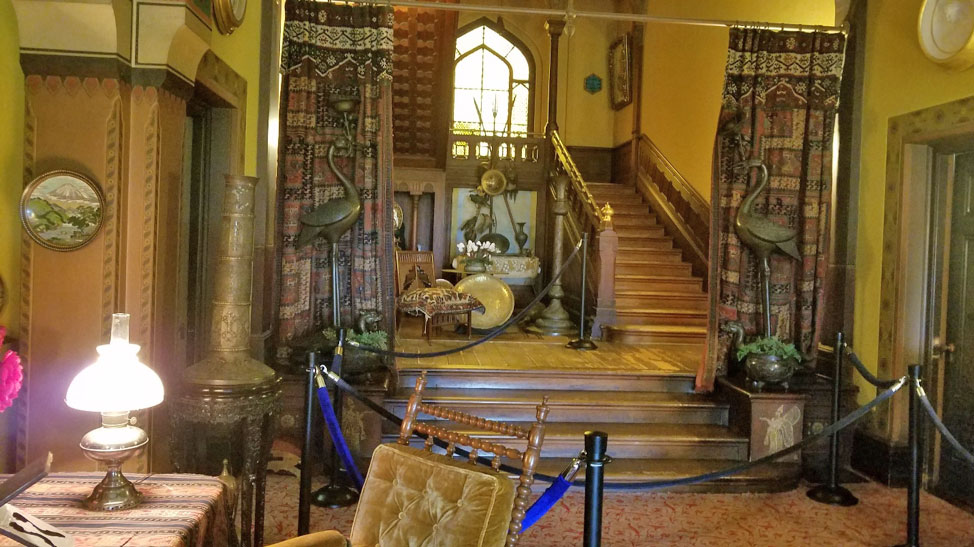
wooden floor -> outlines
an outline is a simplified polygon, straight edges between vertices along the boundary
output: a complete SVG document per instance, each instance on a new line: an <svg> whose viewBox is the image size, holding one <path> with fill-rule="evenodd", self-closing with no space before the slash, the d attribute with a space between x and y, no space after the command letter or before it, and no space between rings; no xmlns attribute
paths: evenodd
<svg viewBox="0 0 974 547"><path fill-rule="evenodd" d="M565 348L568 337L543 337L523 332L513 325L508 331L490 341L461 352L437 358L397 358L398 369L435 369L439 368L509 370L581 370L585 371L614 370L666 373L694 373L703 355L703 347L699 345L673 344L633 345L598 341L596 351L579 351ZM422 336L420 320L405 321L396 340L396 351L415 353L427 353L457 347L469 342L464 334L457 334L445 328L428 343ZM475 340L479 337L475 333L470 340Z"/></svg>

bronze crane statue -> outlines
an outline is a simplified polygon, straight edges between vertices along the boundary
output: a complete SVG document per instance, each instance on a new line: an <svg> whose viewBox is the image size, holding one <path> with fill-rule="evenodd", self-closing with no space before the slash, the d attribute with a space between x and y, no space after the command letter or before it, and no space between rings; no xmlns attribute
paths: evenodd
<svg viewBox="0 0 974 547"><path fill-rule="evenodd" d="M768 185L768 171L762 160L753 159L737 165L740 167L745 167L749 170L755 168L759 169L758 183L747 194L738 210L735 221L735 230L740 238L755 254L761 262L764 299L765 336L771 337L770 304L770 266L769 257L774 252L780 252L800 261L801 257L796 242L798 231L778 224L754 212L753 208L757 197Z"/></svg>
<svg viewBox="0 0 974 547"><path fill-rule="evenodd" d="M339 239L355 224L361 213L362 205L359 193L352 182L338 169L334 161L335 150L341 149L343 154L352 155L355 148L353 142L354 132L353 128L354 118L351 114L358 105L358 97L339 97L332 101L332 107L343 115L343 135L337 137L330 145L327 152L327 163L345 189L345 197L330 199L299 218L302 225L297 244L299 248L309 244L322 234L329 243L332 277L333 325L337 330L340 326L339 290L337 258Z"/></svg>

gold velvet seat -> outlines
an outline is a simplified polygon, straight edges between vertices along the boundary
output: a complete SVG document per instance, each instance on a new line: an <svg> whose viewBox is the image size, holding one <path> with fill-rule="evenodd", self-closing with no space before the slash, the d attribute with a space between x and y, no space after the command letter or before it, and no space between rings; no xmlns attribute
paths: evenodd
<svg viewBox="0 0 974 547"><path fill-rule="evenodd" d="M534 470L539 458L548 409L546 398L537 408L537 420L530 429L488 420L421 402L426 382L425 372L416 382L416 389L410 399L397 444L382 444L375 450L355 514L349 539L334 531L318 532L279 543L271 547L374 547L428 546L453 547L495 547L516 545L530 496ZM528 445L523 451L447 430L431 423L416 420L421 415L445 419L526 440ZM522 469L517 488L509 477L497 470L503 457L519 461ZM408 446L408 441L415 430L430 435L423 449ZM472 463L479 450L493 454L492 469ZM457 444L471 447L471 461L453 459L452 454ZM447 441L450 456L432 453L433 436Z"/></svg>

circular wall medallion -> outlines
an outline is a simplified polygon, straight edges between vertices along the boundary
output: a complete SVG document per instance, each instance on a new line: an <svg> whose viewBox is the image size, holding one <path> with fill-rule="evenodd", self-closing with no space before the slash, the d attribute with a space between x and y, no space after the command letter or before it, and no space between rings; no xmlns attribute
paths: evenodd
<svg viewBox="0 0 974 547"><path fill-rule="evenodd" d="M214 17L218 30L223 34L230 34L242 24L246 12L247 0L214 0L213 5L213 11Z"/></svg>
<svg viewBox="0 0 974 547"><path fill-rule="evenodd" d="M483 313L473 312L471 319L472 327L479 329L489 329L502 324L510 318L514 309L514 295L510 288L504 281L486 273L481 273L463 278L456 285L455 289L459 292L473 295L484 305L485 309Z"/></svg>
<svg viewBox="0 0 974 547"><path fill-rule="evenodd" d="M974 0L925 0L921 9L918 25L918 36L921 49L927 57L936 62L957 70L964 69L974 65Z"/></svg>
<svg viewBox="0 0 974 547"><path fill-rule="evenodd" d="M99 186L91 179L79 173L60 170L46 173L33 180L24 190L20 204L20 215L23 227L34 241L45 248L58 251L72 251L85 246L96 236L103 222L104 197Z"/></svg>

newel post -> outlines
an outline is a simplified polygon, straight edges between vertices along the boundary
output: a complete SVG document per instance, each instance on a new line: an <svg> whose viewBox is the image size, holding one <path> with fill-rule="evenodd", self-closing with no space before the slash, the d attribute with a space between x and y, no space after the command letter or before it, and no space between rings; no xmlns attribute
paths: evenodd
<svg viewBox="0 0 974 547"><path fill-rule="evenodd" d="M597 241L598 271L598 280L596 304L595 311L596 315L592 327L592 338L597 339L601 338L601 325L606 324L613 324L616 318L615 295L615 265L618 252L618 236L613 227L610 214L603 230L598 233Z"/></svg>

